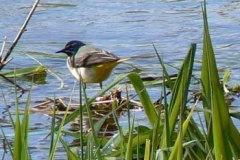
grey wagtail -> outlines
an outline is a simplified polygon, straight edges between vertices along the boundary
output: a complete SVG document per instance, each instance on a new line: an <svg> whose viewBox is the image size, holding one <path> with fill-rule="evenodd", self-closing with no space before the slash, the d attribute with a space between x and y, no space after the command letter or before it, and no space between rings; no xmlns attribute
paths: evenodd
<svg viewBox="0 0 240 160"><path fill-rule="evenodd" d="M68 42L63 49L56 52L57 53L64 53L68 56L67 61L67 66L68 68L76 79L83 82L86 89L86 83L99 83L100 85L101 90L102 88L102 81L106 80L110 75L114 67L115 67L119 64L134 57L122 58L120 58L109 52L86 44L80 41L74 40L69 42Z"/></svg>

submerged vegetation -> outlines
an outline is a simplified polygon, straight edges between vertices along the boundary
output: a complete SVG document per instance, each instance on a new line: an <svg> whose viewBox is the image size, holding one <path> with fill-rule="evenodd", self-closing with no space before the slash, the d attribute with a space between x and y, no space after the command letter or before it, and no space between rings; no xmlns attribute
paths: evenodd
<svg viewBox="0 0 240 160"><path fill-rule="evenodd" d="M158 53L157 49L153 46L163 71L162 92L162 96L157 103L153 103L139 74L135 73L131 73L120 75L116 79L97 94L89 99L83 104L81 99L87 99L86 93L80 83L80 89L81 93L79 98L81 106L73 107L71 96L66 104L60 99L47 100L53 106L46 112L52 116L52 121L51 130L49 135L51 142L49 149L49 159L53 159L57 152L58 143L61 143L65 150L68 158L72 160L85 159L125 159L129 160L134 159L142 159L146 160L151 159L200 159L240 159L240 133L232 120L232 116L239 119L240 115L239 112L229 111L230 104L227 102L228 94L239 92L239 87L227 88L226 84L229 78L229 72L226 73L222 84L220 81L208 26L206 6L204 3L203 9L203 15L204 27L201 77L199 81L202 89L197 93L190 93L190 83L194 74L192 73L195 59L196 44L191 44L188 52L174 81L168 73L163 61ZM24 113L20 117L19 112L18 97L15 104L16 114L14 119L9 111L11 122L14 127L15 136L13 146L2 130L4 136L6 153L10 153L13 159L31 159L31 151L28 146L29 119L30 113L31 90L29 94ZM128 90L126 89L126 98L123 98L118 91L115 91L96 102L96 98L104 94L113 87L126 78L129 80L135 91L139 100L137 105L143 108L146 115L149 121L150 126L136 125L135 116L131 114L129 110L133 107L132 102L128 95ZM128 125L125 129L120 125L117 117L119 111L124 109L128 116ZM77 118L77 129L67 130L64 126L71 123L76 122ZM63 134L75 139L74 144L68 144L64 140ZM114 124L115 135L109 135L108 127ZM89 129L83 128L83 121L88 121L89 125ZM97 120L92 116L97 112L101 113ZM57 117L59 113L63 115L59 121Z"/></svg>

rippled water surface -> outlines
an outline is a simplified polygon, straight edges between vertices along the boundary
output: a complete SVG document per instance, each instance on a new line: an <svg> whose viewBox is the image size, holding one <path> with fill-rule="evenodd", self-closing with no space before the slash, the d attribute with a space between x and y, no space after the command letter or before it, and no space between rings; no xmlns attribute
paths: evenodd
<svg viewBox="0 0 240 160"><path fill-rule="evenodd" d="M162 54L166 63L179 67L181 63L181 59L185 57L190 43L197 43L198 46L196 58L201 60L202 37L203 31L202 24L201 1L166 1L154 0L150 1L142 0L134 0L130 1L124 0L112 2L103 0L78 1L74 0L70 1L42 0L39 5L21 39L11 55L14 59L3 69L6 70L29 66L38 64L25 54L28 54L38 60L63 79L65 86L59 90L60 82L50 72L47 76L45 84L33 84L32 95L34 101L42 100L46 97L61 97L70 95L75 81L66 66L66 56L54 53L63 47L67 41L77 39L96 46L114 53L120 57L124 57L146 53L154 53L153 44L157 47L158 51ZM210 30L219 68L229 68L232 72L231 82L238 83L240 78L240 69L239 65L240 49L240 2L223 0L219 1L208 1L208 17L210 26ZM33 1L28 0L16 1L8 1L0 0L1 7L0 14L0 42L2 43L5 36L9 37L8 38L7 50L15 37L31 8ZM37 129L31 133L30 140L30 145L35 146L34 152L36 152L34 159L46 158L47 154L41 148L49 145L48 141L44 139L49 131L43 129L48 128L51 120L41 114L32 114L30 123L34 124L41 122ZM161 69L156 58L130 61L134 66L143 69L141 76L161 75ZM1 79L0 85L8 104L14 109L14 88ZM129 65L119 65L109 79L102 84L105 85L113 79L118 73L127 72L132 69ZM160 92L159 88L153 87L148 89L154 100L158 98ZM99 92L98 85L93 84L88 86L88 93L89 95ZM30 89L31 83L26 81L18 80L22 87ZM24 94L19 103L24 107L27 94ZM5 105L2 98L0 101L0 112L4 111ZM6 127L6 134L12 134L12 130ZM178 70L170 69L170 73L176 73ZM139 118L144 117L143 113L139 113ZM78 94L78 91L74 92L75 98Z"/></svg>

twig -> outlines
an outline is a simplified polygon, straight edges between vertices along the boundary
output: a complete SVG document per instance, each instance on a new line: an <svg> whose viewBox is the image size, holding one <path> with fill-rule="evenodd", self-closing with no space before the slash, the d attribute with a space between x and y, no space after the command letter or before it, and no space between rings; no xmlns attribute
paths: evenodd
<svg viewBox="0 0 240 160"><path fill-rule="evenodd" d="M2 57L4 50L7 40L7 36L5 36L4 39L1 50L0 55L0 61L2 61Z"/></svg>
<svg viewBox="0 0 240 160"><path fill-rule="evenodd" d="M15 47L22 35L25 30L28 23L36 8L40 0L36 0L30 12L25 21L23 25L20 29L20 30L14 40L11 46L5 56L0 63L0 70L2 70L2 68L7 64L5 63L7 59L8 58Z"/></svg>

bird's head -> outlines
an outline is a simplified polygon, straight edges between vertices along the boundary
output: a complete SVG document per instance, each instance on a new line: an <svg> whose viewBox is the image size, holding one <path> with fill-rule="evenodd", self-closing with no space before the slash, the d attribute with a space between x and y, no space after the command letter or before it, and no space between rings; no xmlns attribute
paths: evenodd
<svg viewBox="0 0 240 160"><path fill-rule="evenodd" d="M76 54L81 47L86 45L86 44L80 41L74 40L70 41L69 41L62 50L57 51L56 53L65 53L69 56L72 56Z"/></svg>

